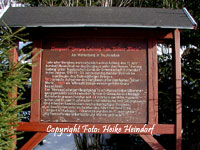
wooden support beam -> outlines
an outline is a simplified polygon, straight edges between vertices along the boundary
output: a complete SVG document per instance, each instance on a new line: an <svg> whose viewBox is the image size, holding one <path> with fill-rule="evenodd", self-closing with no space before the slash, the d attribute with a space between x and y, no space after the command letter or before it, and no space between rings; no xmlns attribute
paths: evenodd
<svg viewBox="0 0 200 150"><path fill-rule="evenodd" d="M18 56L17 47L14 47L10 50L9 55L9 67L12 63L13 65L16 64L18 61ZM10 98L17 98L17 87L13 87L12 92L13 93L9 93ZM16 141L14 141L14 145L18 144L17 143L17 137L18 136L14 135L10 138L12 138ZM14 105L17 105L17 103L16 101ZM11 127L11 129L14 129L14 127ZM16 149L14 148L12 148L12 150ZM17 43L18 45L18 42Z"/></svg>
<svg viewBox="0 0 200 150"><path fill-rule="evenodd" d="M158 124L158 66L157 51L157 42L155 39L151 42L153 42L153 48L152 46L153 52L153 101L155 118L153 119L155 119L154 122L155 120L154 124Z"/></svg>
<svg viewBox="0 0 200 150"><path fill-rule="evenodd" d="M149 88L148 95L149 103L148 107L149 113L148 120L148 124L158 124L158 69L157 52L157 43L155 39L151 39L151 37L148 41L148 67L149 65L148 72L148 90Z"/></svg>
<svg viewBox="0 0 200 150"><path fill-rule="evenodd" d="M10 50L9 55L9 68L11 64L13 65L17 63L18 61L18 56L17 47L14 47ZM12 93L9 93L9 96L12 98L16 98L17 96L17 87L13 87Z"/></svg>
<svg viewBox="0 0 200 150"><path fill-rule="evenodd" d="M163 33L165 34L159 33L159 34L158 38L161 39L170 40L168 39L173 39L173 32L168 32L170 33Z"/></svg>
<svg viewBox="0 0 200 150"><path fill-rule="evenodd" d="M90 133L89 130L85 130L84 132L84 128L85 124L88 128L92 128L94 127L100 129L97 133L108 134L110 134L108 133L103 132L103 126L108 125L111 127L115 126L117 124L87 124L63 123L48 123L26 122L18 122L19 125L17 129L18 131L22 131L41 132L47 132L47 129L50 131L50 129L55 128L61 128L66 129L63 133L70 133L66 128L72 128L76 127L77 128L80 126L79 130L74 130L73 134L74 133ZM175 134L175 125L171 124L156 124L158 125L154 125L154 129L153 130L152 134ZM145 128L151 128L153 127L153 125L137 124L118 124L117 128L122 128L121 132L118 133L121 134L140 134L140 133L132 131L133 132L126 131L125 133L124 127L128 125L130 126L128 127L132 126L132 128L136 127L139 128L143 128L144 126L145 125ZM50 126L51 124L51 128L47 128ZM115 134L116 133L109 133L111 134ZM152 133L148 133L146 134L150 134ZM60 132L59 130L58 132Z"/></svg>
<svg viewBox="0 0 200 150"><path fill-rule="evenodd" d="M39 122L40 120L40 100L39 102L40 96L40 88L41 72L41 59L42 55L41 53L33 60L33 64L34 62L36 66L33 66L32 69L32 75L31 94L31 103L32 101L31 107L31 111L30 122ZM41 40L37 40L35 41L34 42L34 49L36 49L33 54L34 55L39 51L41 50L42 46L42 42ZM39 100L36 102L34 101Z"/></svg>
<svg viewBox="0 0 200 150"><path fill-rule="evenodd" d="M24 145L23 146L20 150L31 150L36 146L37 146L42 139L48 135L48 133L38 133L40 132L37 133Z"/></svg>
<svg viewBox="0 0 200 150"><path fill-rule="evenodd" d="M163 39L167 40L169 39L173 39L173 30L169 29L164 30L162 29L149 29L141 28L143 29L136 28L138 29L128 28L96 28L95 30L92 28L86 28L88 29L82 28L74 28L76 29L70 28L64 28L66 29L61 28L57 28L53 30L50 28L43 28L41 29L27 29L28 31L26 32L30 33L30 36L33 37L37 38L40 37L43 39L49 38L53 39L57 38L76 37L82 38L95 37L113 38L120 37L127 37L144 38L148 39L154 37L152 38L159 39Z"/></svg>
<svg viewBox="0 0 200 150"><path fill-rule="evenodd" d="M182 83L181 70L181 66L180 49L180 32L177 28L174 32L174 44L172 54L173 52L173 67L174 85L175 91L176 109L176 150L181 150L182 148Z"/></svg>
<svg viewBox="0 0 200 150"><path fill-rule="evenodd" d="M9 58L10 64L12 62L13 63L17 63L18 61L18 55L17 48L15 47L10 50L10 54Z"/></svg>
<svg viewBox="0 0 200 150"><path fill-rule="evenodd" d="M141 138L154 150L166 150L161 146L163 145L160 145L158 141L151 135L140 135Z"/></svg>

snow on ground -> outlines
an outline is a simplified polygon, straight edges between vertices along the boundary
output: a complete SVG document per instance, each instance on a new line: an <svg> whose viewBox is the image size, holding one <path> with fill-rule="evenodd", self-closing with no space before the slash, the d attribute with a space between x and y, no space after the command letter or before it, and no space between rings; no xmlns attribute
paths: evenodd
<svg viewBox="0 0 200 150"><path fill-rule="evenodd" d="M39 145L34 148L34 150L57 150L55 149L60 150L73 150L77 149L74 147L76 147L74 141L73 135L72 133L69 137L69 134L63 134L60 136L59 137L57 133L54 137L54 133L49 133L45 138L43 141L43 145Z"/></svg>

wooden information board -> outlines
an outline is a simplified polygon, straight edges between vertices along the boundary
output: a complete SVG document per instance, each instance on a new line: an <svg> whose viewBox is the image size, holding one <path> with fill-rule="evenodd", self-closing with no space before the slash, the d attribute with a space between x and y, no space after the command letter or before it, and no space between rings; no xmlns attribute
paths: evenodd
<svg viewBox="0 0 200 150"><path fill-rule="evenodd" d="M41 122L64 122L87 123L147 123L147 45L145 40L139 39L114 39L110 40L102 39L67 39L69 40L59 42L52 44L50 49L44 49L42 56L41 103L41 114L40 118Z"/></svg>

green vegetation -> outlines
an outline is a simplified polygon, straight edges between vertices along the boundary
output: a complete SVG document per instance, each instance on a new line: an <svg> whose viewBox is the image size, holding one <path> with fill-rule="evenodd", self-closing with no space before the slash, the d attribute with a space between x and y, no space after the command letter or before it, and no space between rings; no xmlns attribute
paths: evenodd
<svg viewBox="0 0 200 150"><path fill-rule="evenodd" d="M17 123L21 117L20 112L25 108L29 107L31 103L20 104L16 105L18 101L20 101L24 99L22 98L23 92L27 91L24 87L29 83L28 80L30 76L31 68L30 70L30 65L29 63L31 59L28 59L32 52L29 52L29 53L25 55L21 53L20 56L20 60L17 62L10 61L14 57L13 53L13 49L17 48L14 42L19 40L22 41L22 36L21 31L25 28L21 28L16 31L13 32L9 27L5 25L4 27L1 27L0 34L0 149L3 150L9 150L15 147L14 141L19 140L19 137L17 140L15 135L20 133L16 133L16 131Z"/></svg>

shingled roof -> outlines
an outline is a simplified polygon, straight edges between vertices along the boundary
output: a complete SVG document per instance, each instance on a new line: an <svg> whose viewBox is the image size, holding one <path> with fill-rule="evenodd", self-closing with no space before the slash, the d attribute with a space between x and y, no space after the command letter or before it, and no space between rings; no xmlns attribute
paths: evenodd
<svg viewBox="0 0 200 150"><path fill-rule="evenodd" d="M22 26L31 27L124 27L147 28L165 28L176 29L174 28L183 29L192 29L197 25L192 17L185 8L183 9L176 9L154 8L144 8L122 7L121 8L115 7L106 7L108 8L102 7L16 7L14 8L10 7L3 15L0 19L7 23L6 24L12 27L18 27Z"/></svg>

